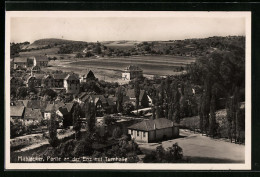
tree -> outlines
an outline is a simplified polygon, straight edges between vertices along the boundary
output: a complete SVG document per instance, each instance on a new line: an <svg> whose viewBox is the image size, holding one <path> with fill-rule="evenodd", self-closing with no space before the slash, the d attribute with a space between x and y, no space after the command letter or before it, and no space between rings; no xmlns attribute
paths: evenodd
<svg viewBox="0 0 260 177"><path fill-rule="evenodd" d="M210 108L210 120L209 131L209 135L212 135L210 136L215 137L217 134L217 126L216 119L216 115L215 111L216 111L215 94L214 93L211 99Z"/></svg>
<svg viewBox="0 0 260 177"><path fill-rule="evenodd" d="M137 115L138 115L139 101L140 91L140 87L139 82L136 78L135 80L135 84L134 89L136 100L135 106L136 106L137 111Z"/></svg>
<svg viewBox="0 0 260 177"><path fill-rule="evenodd" d="M79 118L80 120L80 111L81 113L80 107L78 103L76 103L74 107L72 115L73 119L73 128L75 132L75 139L79 139L80 135L81 126L80 122Z"/></svg>
<svg viewBox="0 0 260 177"><path fill-rule="evenodd" d="M97 43L94 50L96 52L94 53L101 54L101 45L98 41Z"/></svg>
<svg viewBox="0 0 260 177"><path fill-rule="evenodd" d="M81 53L77 53L75 57L76 58L83 58L82 54Z"/></svg>
<svg viewBox="0 0 260 177"><path fill-rule="evenodd" d="M125 102L123 105L123 113L127 115L129 115L134 109L134 107L132 103L130 102Z"/></svg>
<svg viewBox="0 0 260 177"><path fill-rule="evenodd" d="M52 147L57 147L59 143L59 141L57 135L57 125L56 118L57 120L56 114L54 111L51 115L51 118L50 118L48 127L49 131L49 142Z"/></svg>
<svg viewBox="0 0 260 177"><path fill-rule="evenodd" d="M17 90L17 96L19 99L24 98L28 95L28 89L25 87L19 87Z"/></svg>
<svg viewBox="0 0 260 177"><path fill-rule="evenodd" d="M94 56L89 50L85 55L85 57L89 57L87 58Z"/></svg>
<svg viewBox="0 0 260 177"><path fill-rule="evenodd" d="M85 104L85 111L86 109L85 115L87 116L85 116L87 119L87 123L88 127L87 127L90 133L93 133L95 129L96 119L96 110L94 102L90 101L87 101Z"/></svg>
<svg viewBox="0 0 260 177"><path fill-rule="evenodd" d="M117 110L118 112L122 112L123 106L123 96L122 87L120 87L122 86L118 87L117 94Z"/></svg>

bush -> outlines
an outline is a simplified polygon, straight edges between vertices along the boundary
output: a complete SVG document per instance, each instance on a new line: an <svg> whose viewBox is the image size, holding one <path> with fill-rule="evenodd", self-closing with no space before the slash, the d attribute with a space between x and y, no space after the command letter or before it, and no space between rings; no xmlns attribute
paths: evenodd
<svg viewBox="0 0 260 177"><path fill-rule="evenodd" d="M156 151L152 151L151 153L146 155L143 160L144 163L174 163L185 162L183 159L183 152L181 147L176 143L171 146L173 147L170 147L165 150L161 145L156 148Z"/></svg>

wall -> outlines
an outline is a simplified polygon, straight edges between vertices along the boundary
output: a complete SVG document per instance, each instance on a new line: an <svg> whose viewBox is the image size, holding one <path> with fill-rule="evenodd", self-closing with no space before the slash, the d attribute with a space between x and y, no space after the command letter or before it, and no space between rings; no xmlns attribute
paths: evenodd
<svg viewBox="0 0 260 177"><path fill-rule="evenodd" d="M123 73L122 74L122 79L125 80L130 80L130 73L125 73L127 72Z"/></svg>
<svg viewBox="0 0 260 177"><path fill-rule="evenodd" d="M132 139L133 139L138 142L148 143L148 132L143 131L139 131L139 137L137 134L138 131L137 130L133 130L128 129L128 134L130 134ZM132 130L132 134L131 133ZM144 136L145 134L145 138Z"/></svg>

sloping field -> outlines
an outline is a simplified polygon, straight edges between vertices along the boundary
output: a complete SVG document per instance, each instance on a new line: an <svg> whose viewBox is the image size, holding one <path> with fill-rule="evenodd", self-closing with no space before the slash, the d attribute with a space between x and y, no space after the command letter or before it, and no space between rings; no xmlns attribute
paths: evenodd
<svg viewBox="0 0 260 177"><path fill-rule="evenodd" d="M195 59L194 58L180 57L175 57L155 56L139 56L141 57L113 58L107 58L91 59L87 59L70 63L70 65L80 67L95 67L100 69L104 69L122 71L129 65L133 64L137 65L143 69L143 73L147 74L158 75L169 75L176 74L176 72L174 72L174 68L176 68L176 66L185 66L185 65L195 61Z"/></svg>
<svg viewBox="0 0 260 177"><path fill-rule="evenodd" d="M29 52L21 52L18 54L22 57L30 57L36 55L42 55L49 54L47 55L57 54L57 53L59 49L60 48L49 48L49 49L33 50Z"/></svg>

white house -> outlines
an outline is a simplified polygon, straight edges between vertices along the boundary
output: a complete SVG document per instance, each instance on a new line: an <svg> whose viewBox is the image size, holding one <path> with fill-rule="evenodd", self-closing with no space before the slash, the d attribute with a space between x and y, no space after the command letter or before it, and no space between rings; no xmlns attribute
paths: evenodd
<svg viewBox="0 0 260 177"><path fill-rule="evenodd" d="M155 142L163 140L165 140L177 137L179 136L179 126L172 121L168 119L164 118L159 118L161 119L149 120L145 120L141 122L135 124L129 127L128 128L128 134L130 134L132 139L135 141L145 143Z"/></svg>

